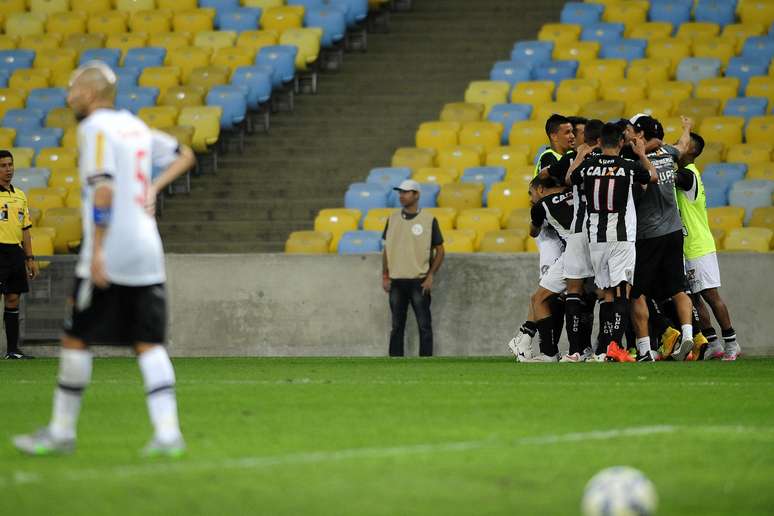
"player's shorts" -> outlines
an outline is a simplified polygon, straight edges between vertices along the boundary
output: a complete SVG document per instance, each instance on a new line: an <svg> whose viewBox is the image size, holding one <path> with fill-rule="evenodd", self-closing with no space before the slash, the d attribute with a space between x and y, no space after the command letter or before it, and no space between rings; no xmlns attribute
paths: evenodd
<svg viewBox="0 0 774 516"><path fill-rule="evenodd" d="M662 236L636 241L636 262L632 298L636 298L643 294L651 298L659 300L670 298L679 293L684 291L686 286L683 252L683 236L682 229Z"/></svg>
<svg viewBox="0 0 774 516"><path fill-rule="evenodd" d="M567 239L564 257L564 270L565 278L570 279L582 279L595 276L591 261L588 238L585 232L570 235Z"/></svg>
<svg viewBox="0 0 774 516"><path fill-rule="evenodd" d="M716 252L712 253L693 259L685 261L686 277L691 292L697 294L702 291L713 288L719 288L721 285L719 267Z"/></svg>
<svg viewBox="0 0 774 516"><path fill-rule="evenodd" d="M104 289L95 288L90 281L76 278L73 295L69 302L71 306L71 316L65 319L64 326L65 334L79 339L89 344L93 343L119 345L133 345L138 342L156 344L165 343L167 314L165 286L161 284L146 286L131 286L111 285Z"/></svg>
<svg viewBox="0 0 774 516"><path fill-rule="evenodd" d="M589 246L590 254L596 285L602 289L615 287L624 281L632 285L634 274L636 259L636 250L634 242L613 242L601 243L591 242Z"/></svg>
<svg viewBox="0 0 774 516"><path fill-rule="evenodd" d="M539 252L539 267L540 265L539 277L542 278L548 271L553 264L561 257L564 250L562 242L557 238L550 237L548 238L541 238L542 233L536 238L536 242Z"/></svg>
<svg viewBox="0 0 774 516"><path fill-rule="evenodd" d="M19 294L28 292L29 288L27 280L27 271L25 263L26 256L24 251L19 245L13 244L0 244L0 291L3 294Z"/></svg>
<svg viewBox="0 0 774 516"><path fill-rule="evenodd" d="M564 261L567 253L564 253L549 267L545 274L542 275L539 284L540 286L554 293L559 294L565 292L566 288L566 281L564 271Z"/></svg>

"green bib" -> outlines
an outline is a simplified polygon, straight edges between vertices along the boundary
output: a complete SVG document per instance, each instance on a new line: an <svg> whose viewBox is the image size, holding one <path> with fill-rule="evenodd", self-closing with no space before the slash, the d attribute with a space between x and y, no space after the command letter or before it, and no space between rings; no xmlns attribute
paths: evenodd
<svg viewBox="0 0 774 516"><path fill-rule="evenodd" d="M677 189L677 201L684 229L684 255L686 259L694 259L712 253L716 251L714 238L709 227L706 205L706 195L699 171L693 163L685 168L693 172L697 185L697 192L696 199L692 201L687 197L685 192Z"/></svg>
<svg viewBox="0 0 774 516"><path fill-rule="evenodd" d="M537 162L535 166L534 176L538 175L541 169L540 166L540 162L543 156L544 156L548 153L553 154L558 161L562 158L562 154L559 153L550 148L548 148L538 157Z"/></svg>

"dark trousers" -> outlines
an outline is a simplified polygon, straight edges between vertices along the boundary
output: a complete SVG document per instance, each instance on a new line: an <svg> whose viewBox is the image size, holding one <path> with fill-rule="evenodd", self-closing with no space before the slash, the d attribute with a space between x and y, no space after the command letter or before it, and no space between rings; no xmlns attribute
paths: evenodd
<svg viewBox="0 0 774 516"><path fill-rule="evenodd" d="M418 322L420 342L419 356L432 356L433 346L432 321L430 308L431 302L431 294L422 294L421 279L398 279L392 280L389 298L392 315L392 328L390 337L389 356L404 356L404 337L408 307L410 303Z"/></svg>

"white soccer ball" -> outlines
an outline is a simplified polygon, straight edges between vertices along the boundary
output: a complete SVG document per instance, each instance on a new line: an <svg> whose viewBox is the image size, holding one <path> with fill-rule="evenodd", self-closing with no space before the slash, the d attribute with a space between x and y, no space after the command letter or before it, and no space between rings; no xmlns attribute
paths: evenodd
<svg viewBox="0 0 774 516"><path fill-rule="evenodd" d="M640 471L634 468L625 466L617 466L602 470L591 479L586 486L582 502L582 511L585 516L649 516L655 514L658 503L658 497L653 483Z"/></svg>

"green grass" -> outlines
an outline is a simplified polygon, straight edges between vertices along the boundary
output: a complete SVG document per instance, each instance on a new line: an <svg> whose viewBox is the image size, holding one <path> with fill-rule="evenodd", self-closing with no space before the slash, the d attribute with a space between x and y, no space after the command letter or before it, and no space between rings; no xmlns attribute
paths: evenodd
<svg viewBox="0 0 774 516"><path fill-rule="evenodd" d="M506 359L176 359L181 422L189 447L188 455L177 461L146 461L137 452L151 435L136 361L125 359L96 360L93 383L85 395L77 453L68 457L31 458L18 455L7 439L13 434L32 430L48 420L57 365L55 360L0 363L0 514L124 514L411 515L578 514L583 485L597 470L622 463L641 469L655 482L661 501L660 515L774 514L774 360L744 360L734 363L583 364L516 364Z"/></svg>

